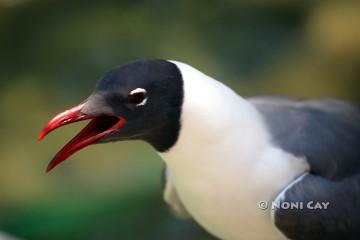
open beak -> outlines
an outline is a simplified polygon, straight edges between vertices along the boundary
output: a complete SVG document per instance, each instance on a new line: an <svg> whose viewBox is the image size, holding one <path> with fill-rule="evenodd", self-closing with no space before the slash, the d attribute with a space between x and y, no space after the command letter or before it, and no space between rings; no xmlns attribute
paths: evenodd
<svg viewBox="0 0 360 240"><path fill-rule="evenodd" d="M95 143L102 138L107 135L121 128L126 122L124 118L120 117L105 115L94 116L81 113L81 110L84 104L80 104L55 116L43 129L39 135L38 138L39 141L43 139L46 135L55 129L62 126L72 123L76 122L91 119L87 126L83 129L60 150L54 157L50 162L47 167L46 172L48 172L76 152L89 145Z"/></svg>

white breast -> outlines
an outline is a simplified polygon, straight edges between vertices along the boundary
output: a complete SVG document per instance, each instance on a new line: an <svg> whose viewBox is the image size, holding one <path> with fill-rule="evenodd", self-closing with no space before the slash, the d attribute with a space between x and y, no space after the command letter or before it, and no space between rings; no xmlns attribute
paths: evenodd
<svg viewBox="0 0 360 240"><path fill-rule="evenodd" d="M258 113L252 105L234 93L231 89L185 64L174 62L180 68L184 81L184 100L182 112L182 125L178 141L168 152L160 154L167 164L170 174L170 180L175 187L181 200L189 212L203 227L216 236L222 239L285 239L270 219L270 211L261 210L258 206L260 201L270 201L294 178L306 170L307 166L306 162L280 150L271 145L268 134Z"/></svg>

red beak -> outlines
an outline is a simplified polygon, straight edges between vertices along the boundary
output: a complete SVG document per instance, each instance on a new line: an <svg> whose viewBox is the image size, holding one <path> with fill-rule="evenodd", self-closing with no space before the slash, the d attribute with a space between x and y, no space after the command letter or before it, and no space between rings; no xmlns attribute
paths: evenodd
<svg viewBox="0 0 360 240"><path fill-rule="evenodd" d="M91 119L87 126L83 129L72 139L59 151L48 165L46 171L48 172L76 152L87 146L96 142L105 136L119 129L124 125L126 121L123 117L118 117L106 115L94 116L81 113L81 110L84 104L80 104L55 116L43 129L39 135L38 138L39 141L43 139L46 135L55 129L62 126L72 123L89 119Z"/></svg>

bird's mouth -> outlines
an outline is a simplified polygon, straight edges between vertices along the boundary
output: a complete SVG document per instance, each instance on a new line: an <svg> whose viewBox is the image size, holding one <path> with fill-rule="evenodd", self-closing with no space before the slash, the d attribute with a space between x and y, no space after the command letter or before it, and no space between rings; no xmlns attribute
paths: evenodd
<svg viewBox="0 0 360 240"><path fill-rule="evenodd" d="M47 134L59 127L72 123L87 120L91 120L88 124L58 152L50 162L47 167L46 172L48 172L56 166L67 159L73 154L91 144L95 143L107 135L119 129L124 125L126 121L123 117L119 117L107 115L94 116L81 113L81 111L83 104L77 106L63 112L59 114L49 121L47 125L43 129L39 135L38 138L39 141L43 139Z"/></svg>

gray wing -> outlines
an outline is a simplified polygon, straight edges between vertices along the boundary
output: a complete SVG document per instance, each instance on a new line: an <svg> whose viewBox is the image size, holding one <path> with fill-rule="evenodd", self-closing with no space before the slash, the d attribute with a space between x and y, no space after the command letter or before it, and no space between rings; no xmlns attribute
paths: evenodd
<svg viewBox="0 0 360 240"><path fill-rule="evenodd" d="M182 203L178 195L174 185L171 182L169 170L167 168L165 164L162 172L162 176L163 196L165 201L170 207L171 212L177 217L183 219L187 219L191 218L191 216L188 212L185 207Z"/></svg>
<svg viewBox="0 0 360 240"><path fill-rule="evenodd" d="M360 172L360 108L347 102L333 99L315 100L292 99L283 97L255 97L247 99L259 110L262 115L272 136L273 142L283 149L297 156L302 156L306 158L310 165L312 173L332 179L340 179Z"/></svg>
<svg viewBox="0 0 360 240"><path fill-rule="evenodd" d="M277 203L279 207L283 203L302 203L302 208L294 208L280 207L274 211L274 218L275 224L289 239L300 240L313 240L324 239L328 240L351 239L356 240L360 239L360 174L345 178L340 181L334 181L312 174L307 174L300 181L296 183L284 193L283 198Z"/></svg>
<svg viewBox="0 0 360 240"><path fill-rule="evenodd" d="M249 99L262 115L272 136L273 143L297 156L305 156L310 166L310 172L286 189L279 201L290 203L303 203L304 208L285 209L281 208L275 209L274 214L275 225L290 239L308 240L315 239L360 239L360 111L359 107L346 102L332 99L320 100L306 100L277 97L255 97ZM310 203L328 203L328 207L320 209L311 209L306 205Z"/></svg>

